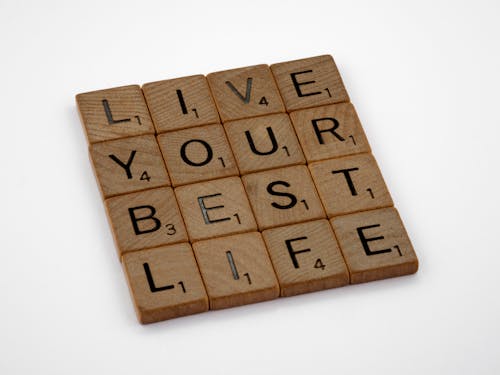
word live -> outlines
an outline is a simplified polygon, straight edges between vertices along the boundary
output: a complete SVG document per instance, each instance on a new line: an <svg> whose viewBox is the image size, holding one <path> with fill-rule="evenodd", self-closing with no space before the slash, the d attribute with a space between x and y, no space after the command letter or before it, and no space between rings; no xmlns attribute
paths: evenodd
<svg viewBox="0 0 500 375"><path fill-rule="evenodd" d="M79 94L76 99L89 145L90 157L105 205L116 244L140 322L147 323L213 310L413 273L418 270L418 260L371 150L360 122L331 56L319 56L271 65L259 65L138 85L126 86Z"/></svg>

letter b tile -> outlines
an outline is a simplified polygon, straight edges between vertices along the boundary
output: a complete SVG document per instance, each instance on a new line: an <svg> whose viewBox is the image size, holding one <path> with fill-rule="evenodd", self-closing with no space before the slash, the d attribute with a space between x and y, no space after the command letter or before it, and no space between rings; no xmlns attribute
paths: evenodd
<svg viewBox="0 0 500 375"><path fill-rule="evenodd" d="M352 284L415 273L419 267L417 258L397 210L393 207L368 211L338 217L331 220L332 225L349 269Z"/></svg>
<svg viewBox="0 0 500 375"><path fill-rule="evenodd" d="M108 214L119 253L122 255L128 251L139 250L170 244L187 241L188 239L185 227L172 188L166 187L118 196L108 199L105 202Z"/></svg>

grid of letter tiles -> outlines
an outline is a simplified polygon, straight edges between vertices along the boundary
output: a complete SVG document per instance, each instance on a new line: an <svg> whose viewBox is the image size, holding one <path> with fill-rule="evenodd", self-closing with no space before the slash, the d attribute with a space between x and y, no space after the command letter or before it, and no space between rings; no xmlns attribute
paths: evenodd
<svg viewBox="0 0 500 375"><path fill-rule="evenodd" d="M332 57L326 55L270 65L259 65L201 75L108 89L76 95L76 100L89 144L90 155L139 320L148 323L215 309L219 309L417 272L418 260L373 155L360 122Z"/></svg>

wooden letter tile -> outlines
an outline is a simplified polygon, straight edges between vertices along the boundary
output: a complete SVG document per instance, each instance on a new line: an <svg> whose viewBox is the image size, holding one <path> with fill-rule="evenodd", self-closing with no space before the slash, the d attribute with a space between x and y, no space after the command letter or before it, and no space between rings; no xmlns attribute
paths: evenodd
<svg viewBox="0 0 500 375"><path fill-rule="evenodd" d="M271 65L271 69L276 80L288 112L289 111L323 105L349 101L349 98L333 58L329 55L320 56L275 64Z"/></svg>
<svg viewBox="0 0 500 375"><path fill-rule="evenodd" d="M238 175L238 169L223 128L221 124L214 124L165 133L158 136L158 141L166 163L173 185L176 186L213 179Z"/></svg>
<svg viewBox="0 0 500 375"><path fill-rule="evenodd" d="M186 241L188 240L186 230L172 188L168 187L154 189L113 197L105 201L108 214L117 246L121 255L128 251L138 250Z"/></svg>
<svg viewBox="0 0 500 375"><path fill-rule="evenodd" d="M266 64L247 67L212 73L207 76L208 81L221 117L223 122L256 116L286 111L270 70Z"/></svg>
<svg viewBox="0 0 500 375"><path fill-rule="evenodd" d="M418 260L396 208L385 208L338 217L331 220L333 227L350 272L352 284L415 273L418 268Z"/></svg>
<svg viewBox="0 0 500 375"><path fill-rule="evenodd" d="M392 199L388 191L382 176L375 160L371 154L362 154L312 163L309 166L313 179L327 213L328 217L351 213L358 211L391 206L393 205Z"/></svg>
<svg viewBox="0 0 500 375"><path fill-rule="evenodd" d="M207 291L210 303L210 309L215 310L273 299L279 297L279 286L264 243L260 233L252 232L207 240L194 243L193 247Z"/></svg>
<svg viewBox="0 0 500 375"><path fill-rule="evenodd" d="M266 230L262 233L281 287L281 296L289 296L342 286L349 284L349 274L331 227L327 219L308 222Z"/></svg>
<svg viewBox="0 0 500 375"><path fill-rule="evenodd" d="M159 147L153 135L146 135L142 136L134 137L91 144L89 150L91 158L97 178L103 197L107 198L111 196L121 194L163 186L169 186L170 182Z"/></svg>
<svg viewBox="0 0 500 375"><path fill-rule="evenodd" d="M313 108L292 112L290 116L308 162L361 153L371 152L371 150L355 110L354 106L350 103L341 103L333 105Z"/></svg>
<svg viewBox="0 0 500 375"><path fill-rule="evenodd" d="M220 121L219 116L205 77L201 75L192 76L144 84L142 88L156 129L158 133L201 125L216 123Z"/></svg>
<svg viewBox="0 0 500 375"><path fill-rule="evenodd" d="M191 247L187 242L174 245L129 253L125 254L123 258L123 265L139 321L144 324L207 311L208 307L208 300L205 290Z"/></svg>
<svg viewBox="0 0 500 375"><path fill-rule="evenodd" d="M257 229L256 223L241 181L239 177L229 177L227 178L178 187L175 190L191 241L200 240L225 235L253 231Z"/></svg>
<svg viewBox="0 0 500 375"><path fill-rule="evenodd" d="M241 173L244 174L257 171L299 164L305 164L305 159L289 118L287 114L275 114L271 115L228 122L223 125L227 134Z"/></svg>
<svg viewBox="0 0 500 375"><path fill-rule="evenodd" d="M294 166L285 168L271 170L247 175L242 177L244 184L257 220L260 231L268 228L321 218L325 218L326 216L308 170L306 166Z"/></svg>
<svg viewBox="0 0 500 375"><path fill-rule="evenodd" d="M141 90L138 85L120 87L79 94L76 97L77 104L87 137L89 143L115 139L144 134L154 134L154 127L145 101Z"/></svg>

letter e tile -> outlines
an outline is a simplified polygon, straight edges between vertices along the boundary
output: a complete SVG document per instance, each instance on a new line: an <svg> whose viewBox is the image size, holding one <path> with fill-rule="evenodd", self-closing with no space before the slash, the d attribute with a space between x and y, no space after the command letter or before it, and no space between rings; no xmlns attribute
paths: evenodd
<svg viewBox="0 0 500 375"><path fill-rule="evenodd" d="M330 55L325 55L303 59L279 63L271 65L271 69L275 78L288 111L341 102L348 102L349 98L336 65L333 59Z"/></svg>
<svg viewBox="0 0 500 375"><path fill-rule="evenodd" d="M254 232L206 240L193 243L193 247L207 291L210 303L210 309L215 310L273 299L279 297L279 286L264 243L260 233Z"/></svg>
<svg viewBox="0 0 500 375"><path fill-rule="evenodd" d="M124 255L122 262L139 321L144 324L207 311L208 307L208 300L205 290L191 247L187 242L178 244L128 253Z"/></svg>
<svg viewBox="0 0 500 375"><path fill-rule="evenodd" d="M188 240L186 230L172 188L168 187L154 189L108 198L105 202L117 247L121 256L128 251L138 250L186 241Z"/></svg>
<svg viewBox="0 0 500 375"><path fill-rule="evenodd" d="M338 217L331 220L332 225L350 272L351 282L354 284L415 273L418 268L418 260L399 215L396 209L391 207L352 214Z"/></svg>

